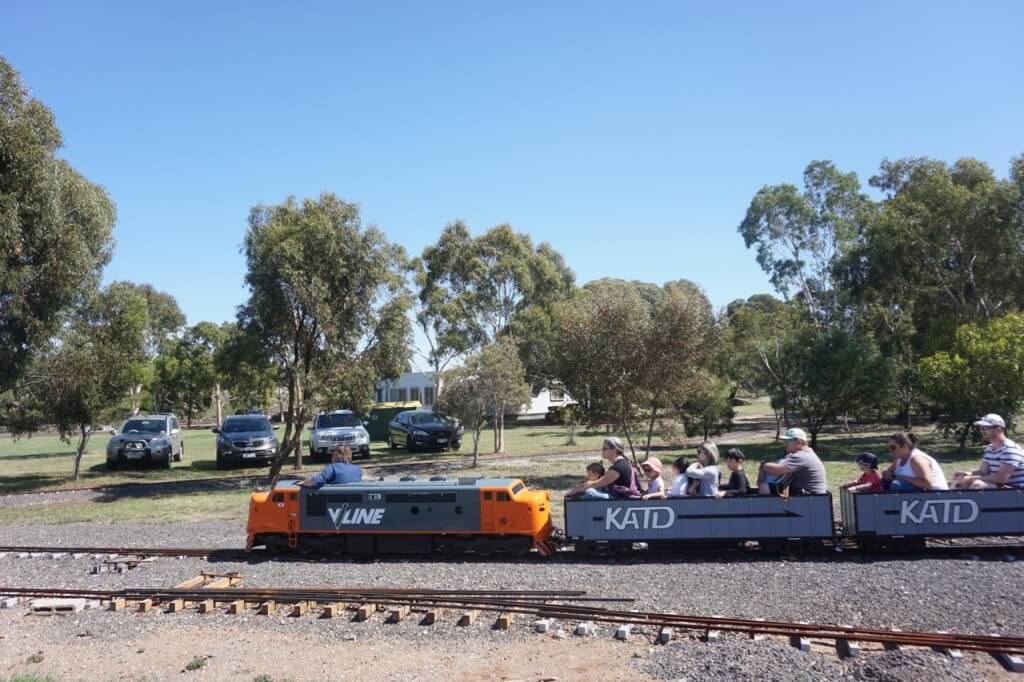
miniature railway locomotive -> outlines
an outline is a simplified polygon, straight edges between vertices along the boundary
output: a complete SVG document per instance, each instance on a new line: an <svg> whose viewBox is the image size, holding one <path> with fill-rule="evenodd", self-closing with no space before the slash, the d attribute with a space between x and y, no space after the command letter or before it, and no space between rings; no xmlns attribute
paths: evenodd
<svg viewBox="0 0 1024 682"><path fill-rule="evenodd" d="M281 481L270 491L251 493L248 529L248 547L262 546L278 550L296 549L366 555L386 554L465 553L500 553L523 554L535 546L546 553L552 532L548 493L528 490L521 480L434 477L429 480L370 481L326 486L316 489L302 487L297 480Z"/></svg>

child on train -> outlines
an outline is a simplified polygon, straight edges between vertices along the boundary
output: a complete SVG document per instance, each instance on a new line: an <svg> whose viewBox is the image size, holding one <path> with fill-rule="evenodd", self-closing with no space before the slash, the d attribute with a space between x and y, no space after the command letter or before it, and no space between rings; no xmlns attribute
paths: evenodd
<svg viewBox="0 0 1024 682"><path fill-rule="evenodd" d="M878 466L878 460L877 456L869 452L865 452L858 455L855 460L858 467L861 472L861 476L857 480L844 483L839 487L854 493L862 492L873 493L878 493L882 492L882 480L877 472Z"/></svg>
<svg viewBox="0 0 1024 682"><path fill-rule="evenodd" d="M743 464L745 457L741 450L736 448L732 448L727 451L726 458L726 464L731 473L729 480L725 486L721 487L715 496L719 498L726 496L739 496L748 494L749 490L749 483Z"/></svg>
<svg viewBox="0 0 1024 682"><path fill-rule="evenodd" d="M585 482L593 482L602 478L607 471L601 462L594 462L587 465L585 476ZM567 497L573 498L582 497L582 494L577 495L571 494L567 494Z"/></svg>
<svg viewBox="0 0 1024 682"><path fill-rule="evenodd" d="M659 499L683 497L687 495L687 490L688 479L685 472L689 464L685 457L679 457L674 460L671 468L674 476L673 484L667 494L663 485L661 491L645 495L643 499Z"/></svg>
<svg viewBox="0 0 1024 682"><path fill-rule="evenodd" d="M641 464L641 468L648 481L646 492L642 495L642 499L648 500L654 497L664 498L664 485L661 474L662 472L662 465L659 458L653 457L649 457Z"/></svg>

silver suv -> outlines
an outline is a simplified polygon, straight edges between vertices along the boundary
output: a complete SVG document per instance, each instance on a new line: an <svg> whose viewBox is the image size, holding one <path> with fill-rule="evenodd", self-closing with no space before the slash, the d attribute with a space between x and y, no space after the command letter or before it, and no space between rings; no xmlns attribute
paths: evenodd
<svg viewBox="0 0 1024 682"><path fill-rule="evenodd" d="M184 447L181 430L177 417L172 414L152 414L150 415L129 417L108 443L106 450L106 464L109 469L123 463L155 463L166 468L170 468L172 460L180 462L184 457Z"/></svg>
<svg viewBox="0 0 1024 682"><path fill-rule="evenodd" d="M361 419L349 410L337 410L331 412L319 413L315 419L310 436L310 447L309 451L311 459L329 458L331 451L342 445L347 445L353 453L368 458L370 454L370 439Z"/></svg>

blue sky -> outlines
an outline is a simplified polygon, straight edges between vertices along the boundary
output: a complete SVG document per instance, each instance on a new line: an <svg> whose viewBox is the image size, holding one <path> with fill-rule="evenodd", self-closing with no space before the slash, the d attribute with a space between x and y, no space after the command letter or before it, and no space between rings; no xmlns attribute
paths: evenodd
<svg viewBox="0 0 1024 682"><path fill-rule="evenodd" d="M700 283L717 306L770 288L736 230L753 194L764 184L799 181L806 163L827 158L867 180L884 156L980 157L1004 177L1011 157L1024 151L1024 94L1020 40L1024 2L697 3L667 2L78 3L7 2L0 20L0 53L13 63L39 98L53 109L67 142L63 154L89 178L106 186L118 205L117 246L105 278L148 282L175 295L191 322L228 320L246 296L240 250L249 206L330 190L362 206L364 221L375 224L415 255L452 219L463 218L476 233L505 221L562 251L581 283L604 275L658 282L685 277Z"/></svg>

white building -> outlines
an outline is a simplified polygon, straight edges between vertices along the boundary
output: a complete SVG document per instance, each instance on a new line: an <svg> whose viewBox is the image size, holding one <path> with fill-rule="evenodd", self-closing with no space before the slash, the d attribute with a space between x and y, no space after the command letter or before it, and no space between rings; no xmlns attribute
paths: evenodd
<svg viewBox="0 0 1024 682"><path fill-rule="evenodd" d="M401 375L396 381L382 381L377 383L376 402L395 402L418 401L426 408L432 408L436 398L436 386L433 379L434 372L411 372ZM563 405L572 402L559 383L534 393L529 405L522 405L519 415L545 415L550 407Z"/></svg>

